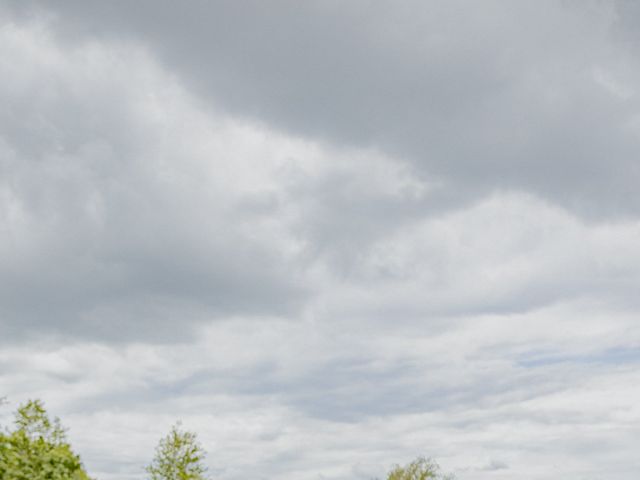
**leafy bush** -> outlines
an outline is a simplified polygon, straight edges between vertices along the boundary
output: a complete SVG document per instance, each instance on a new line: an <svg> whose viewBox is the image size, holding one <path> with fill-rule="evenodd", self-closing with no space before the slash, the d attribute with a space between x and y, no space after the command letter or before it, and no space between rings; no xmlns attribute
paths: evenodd
<svg viewBox="0 0 640 480"><path fill-rule="evenodd" d="M28 402L17 410L15 417L15 431L0 432L0 479L6 480L89 480L78 455L74 454L70 446L67 442L65 432L57 418L50 420L41 402L37 400Z"/></svg>
<svg viewBox="0 0 640 480"><path fill-rule="evenodd" d="M167 436L161 439L156 449L156 454L153 461L146 469L152 480L204 480L206 469L202 463L205 455L204 451L198 442L195 433L181 430L178 424L172 428Z"/></svg>
<svg viewBox="0 0 640 480"><path fill-rule="evenodd" d="M424 457L420 457L405 466L396 465L389 473L386 480L453 480L453 475L446 475L442 474L440 468L437 463L430 459Z"/></svg>

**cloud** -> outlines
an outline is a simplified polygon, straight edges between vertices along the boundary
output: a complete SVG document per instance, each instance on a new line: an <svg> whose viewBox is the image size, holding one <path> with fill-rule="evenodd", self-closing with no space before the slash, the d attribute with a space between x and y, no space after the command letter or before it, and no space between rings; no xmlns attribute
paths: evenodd
<svg viewBox="0 0 640 480"><path fill-rule="evenodd" d="M224 478L317 478L320 473L329 478L347 478L373 471L379 476L392 464L426 453L437 457L445 470L459 469L461 478L490 478L489 472L476 467L497 456L509 466L504 478L519 478L525 470L540 480L556 472L575 479L586 471L611 473L614 478L630 478L635 470L624 459L633 458L633 425L637 416L637 366L618 359L614 364L565 362L550 368L521 366L519 360L525 352L544 347L558 351L599 351L604 344L621 343L626 329L612 323L607 334L597 330L598 314L567 309L522 317L476 319L440 335L425 329L409 335L399 330L387 334L376 330L336 333L335 328L321 324L309 325L279 320L230 320L210 324L199 333L198 340L182 345L106 345L78 343L63 346L42 344L2 349L0 387L14 403L22 396L47 397L49 408L71 427L70 434L94 473L102 478L142 475L141 466L148 461L156 441L178 417L187 427L198 431L209 453L208 464ZM552 329L562 317L565 335ZM581 327L581 340L575 341L572 326ZM114 461L121 449L125 456Z"/></svg>
<svg viewBox="0 0 640 480"><path fill-rule="evenodd" d="M184 8L169 2L4 2L0 8L0 223L0 393L15 402L39 396L71 427L72 440L98 478L139 478L156 442L178 417L202 436L212 473L222 478L342 479L379 477L391 466L427 454L465 480L546 478L631 480L636 474L638 328L636 319L640 229L636 196L636 65L632 20L621 18L629 4L514 3L269 3L195 2Z"/></svg>
<svg viewBox="0 0 640 480"><path fill-rule="evenodd" d="M634 193L638 179L633 166L638 153L637 102L633 87L639 74L633 50L620 40L624 26L618 20L628 6L602 2L581 6L555 2L522 6L499 1L473 5L463 2L405 2L394 6L363 1L350 3L320 2L265 4L261 2L199 2L184 10L171 2L66 2L55 7L35 2L39 9L52 15L60 37L72 43L83 38L136 41L146 46L168 67L211 104L240 116L255 118L286 131L340 145L379 149L408 163L424 178L441 177L451 183L452 192L464 192L462 199L509 187L541 195L585 217L636 216L639 208Z"/></svg>
<svg viewBox="0 0 640 480"><path fill-rule="evenodd" d="M505 463L498 460L490 460L487 465L486 465L480 469L486 471L494 471L508 469L508 465Z"/></svg>
<svg viewBox="0 0 640 480"><path fill-rule="evenodd" d="M269 225L275 204L260 205L270 194L269 177L290 149L306 152L305 144L288 145L262 130L223 120L208 119L189 103L188 96L140 50L87 44L70 51L62 51L39 23L26 28L10 26L3 30L3 81L2 156L3 239L2 266L2 311L10 333L54 325L74 333L92 333L101 337L162 333L166 326L176 335L194 318L239 313L285 314L306 294L296 282L296 272L288 267L292 240L282 236L277 224Z"/></svg>
<svg viewBox="0 0 640 480"><path fill-rule="evenodd" d="M423 170L415 155L386 144L387 134L374 129L379 149L367 141L339 141L335 135L309 135L330 140L329 145L290 136L298 130L283 131L226 113L201 104L186 86L209 98L222 91L214 84L204 93L189 81L198 48L184 58L188 65L174 65L164 50L170 43L156 28L176 35L176 49L200 34L221 36L213 48L224 48L231 33L201 26L200 5L183 14L193 21L193 35L144 22L146 29L128 33L129 22L143 21L133 9L129 20L112 24L121 12L117 3L93 7L78 5L70 16L20 15L5 30L5 111L3 123L5 266L4 312L15 335L35 327L46 314L51 326L74 325L73 332L89 335L140 338L151 333L160 339L190 331L188 325L227 315L303 317L326 309L339 316L342 302L370 304L368 291L381 289L372 306L355 316L407 318L528 310L573 297L609 291L622 303L630 302L635 269L624 271L623 258L594 265L594 252L620 240L624 251L634 256L633 242L623 242L636 231L632 221L594 226L592 243L564 258L569 245L591 232L569 213L561 213L567 202L541 201L539 196L522 193L519 179L504 177L499 191L479 200L483 175L468 171L469 179L434 167ZM402 43L422 34L419 24L436 20L419 16L405 38L390 31L380 39L381 54L400 46L408 57L421 45L428 60L436 47L463 51L467 34L438 39L437 28L423 42ZM599 37L588 40L609 47L608 24L588 10L579 16L555 7L543 15L570 19L575 30L600 21ZM266 46L255 42L265 25L277 19L269 9L263 19L245 17L226 4L212 21L219 23L229 9L239 21L256 23L245 43L249 53ZM312 10L338 30L356 14L349 9L333 17L335 5L312 5L286 11L304 18ZM351 47L368 45L381 13L373 7L371 21L343 38ZM93 38L73 22L77 15L88 15L102 26ZM468 22L466 11L434 6L433 15ZM200 73L201 81L213 81L213 70L225 67L223 56ZM497 18L492 9L471 25L479 30ZM170 6L160 3L153 14L168 22ZM256 114L256 118L287 129L287 123ZM444 64L473 66L452 54ZM409 12L399 8L391 18L405 19ZM452 117L463 130L470 117ZM307 86L311 100L322 81ZM604 177L583 166L593 182ZM522 17L524 11L506 9L502 14ZM531 70L539 58L529 56L526 65ZM538 169L546 160L544 155L532 161ZM401 123L409 128L419 123L407 118ZM330 48L341 56L349 53L349 49ZM234 114L255 115L234 106ZM559 180L571 195L571 181ZM322 35L317 30L299 32L303 35ZM573 161L569 156L560 163L563 169ZM609 201L595 196L591 200L603 205ZM353 57L369 61L358 49ZM455 149L459 142L440 140ZM487 123L474 118L475 125L484 128ZM450 169L464 167L452 159ZM546 143L534 138L535 149ZM308 105L308 118L317 110ZM389 78L403 82L400 73ZM555 110L554 122L563 117ZM271 40L283 41L276 32ZM482 74L496 73L487 67Z"/></svg>

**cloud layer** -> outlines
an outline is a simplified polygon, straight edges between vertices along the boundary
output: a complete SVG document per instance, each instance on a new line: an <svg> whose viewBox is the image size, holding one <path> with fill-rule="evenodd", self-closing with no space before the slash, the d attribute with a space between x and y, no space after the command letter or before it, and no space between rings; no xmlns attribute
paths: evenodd
<svg viewBox="0 0 640 480"><path fill-rule="evenodd" d="M638 214L638 205L634 193L638 179L634 165L637 155L636 48L626 40L631 6L594 1L584 5L547 1L530 6L497 0L469 6L468 2L403 2L399 5L367 2L276 2L198 2L187 9L176 9L172 2L71 2L66 2L53 14L61 36L69 42L96 37L106 41L129 40L141 42L153 50L159 59L205 99L235 114L253 117L285 130L344 145L376 146L409 162L420 176L440 176L452 182L467 195L512 186L535 192L586 216Z"/></svg>
<svg viewBox="0 0 640 480"><path fill-rule="evenodd" d="M636 14L631 3L374 2L194 2L182 8L171 2L5 2L0 5L0 389L13 403L39 396L71 427L70 436L93 473L103 479L140 478L156 441L178 417L201 435L212 474L223 479L367 479L381 476L392 463L431 454L462 480L546 478L632 480L639 468L633 448L639 437L637 287L640 277L640 225L636 198L638 142Z"/></svg>

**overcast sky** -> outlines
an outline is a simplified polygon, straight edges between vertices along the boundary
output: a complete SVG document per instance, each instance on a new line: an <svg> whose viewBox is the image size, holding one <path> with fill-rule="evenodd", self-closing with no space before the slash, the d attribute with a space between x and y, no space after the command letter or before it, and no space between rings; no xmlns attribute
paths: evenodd
<svg viewBox="0 0 640 480"><path fill-rule="evenodd" d="M461 480L637 480L640 469L640 82L640 4L632 1L195 1L0 0L0 394L10 401L1 409L0 422L6 425L14 408L28 398L39 398L70 428L69 437L92 475L101 480L142 479L156 443L177 419L200 435L212 477L223 480L369 480L419 455L431 456Z"/></svg>

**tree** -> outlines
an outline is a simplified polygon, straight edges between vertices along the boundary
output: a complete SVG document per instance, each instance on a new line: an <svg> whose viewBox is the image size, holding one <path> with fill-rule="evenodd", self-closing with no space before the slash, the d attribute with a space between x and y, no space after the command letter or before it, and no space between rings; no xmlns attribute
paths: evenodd
<svg viewBox="0 0 640 480"><path fill-rule="evenodd" d="M431 479L438 480L453 480L453 475L446 475L442 474L439 465L432 460L424 457L418 457L417 459L405 466L396 465L389 473L386 480L427 480Z"/></svg>
<svg viewBox="0 0 640 480"><path fill-rule="evenodd" d="M152 462L146 469L150 476L151 480L205 480L206 467L202 464L206 454L198 442L195 433L181 430L179 423L174 425L168 435L161 440L156 448L156 453Z"/></svg>
<svg viewBox="0 0 640 480"><path fill-rule="evenodd" d="M78 455L74 454L70 446L67 442L65 432L57 418L52 421L47 414L42 403L36 399L19 407L15 415L16 430L12 431L0 432L0 479L5 480L89 480Z"/></svg>

